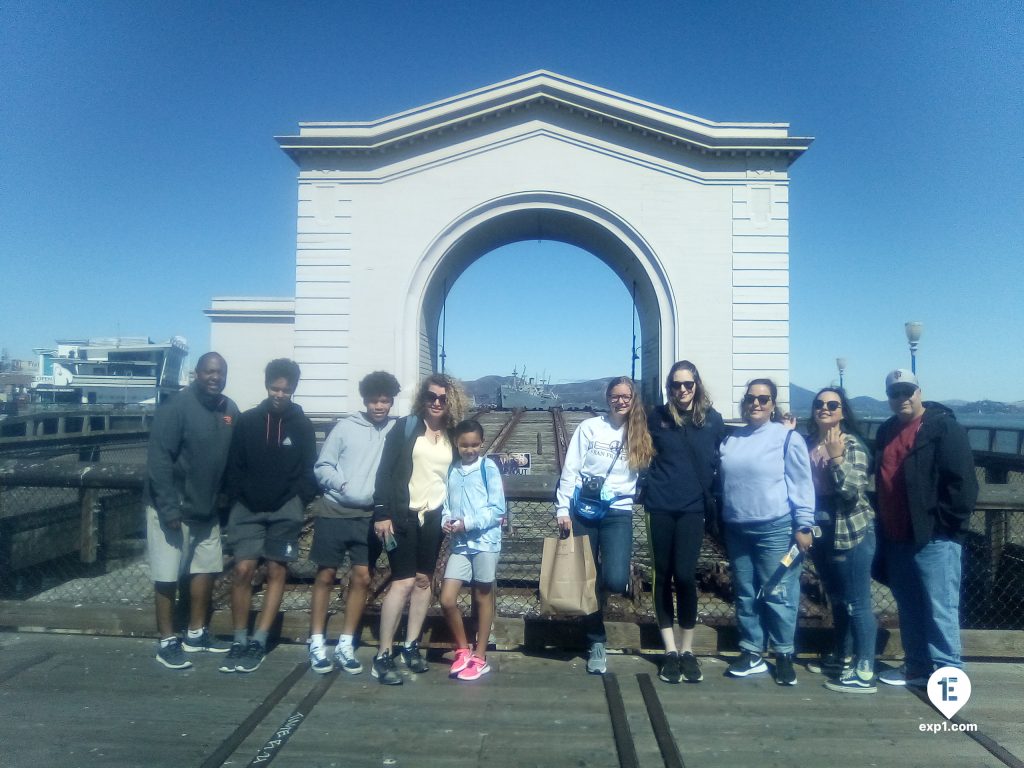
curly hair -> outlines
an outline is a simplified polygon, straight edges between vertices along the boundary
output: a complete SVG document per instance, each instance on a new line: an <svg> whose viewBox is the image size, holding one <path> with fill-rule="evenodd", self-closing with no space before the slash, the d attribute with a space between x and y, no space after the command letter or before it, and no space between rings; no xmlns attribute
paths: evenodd
<svg viewBox="0 0 1024 768"><path fill-rule="evenodd" d="M279 378L285 378L293 389L297 386L301 375L300 368L294 361L286 358L280 358L272 360L268 363L265 369L265 386L269 388L273 381Z"/></svg>
<svg viewBox="0 0 1024 768"><path fill-rule="evenodd" d="M635 471L645 468L650 464L655 452L652 439L648 430L646 413L640 392L635 383L630 377L623 376L611 380L606 387L606 399L610 397L613 389L618 386L625 385L629 387L632 398L629 411L624 424L624 440L630 468Z"/></svg>
<svg viewBox="0 0 1024 768"><path fill-rule="evenodd" d="M383 371L374 371L363 378L358 385L360 396L364 401L381 396L393 398L398 395L401 390L398 380L390 373Z"/></svg>
<svg viewBox="0 0 1024 768"><path fill-rule="evenodd" d="M713 405L697 369L693 363L687 360L675 362L669 371L666 380L666 389L669 393L668 402L668 410L677 426L681 427L684 423L689 422L699 428L703 427L707 413ZM692 374L695 384L691 411L680 411L671 395L673 376L678 370L685 370Z"/></svg>
<svg viewBox="0 0 1024 768"><path fill-rule="evenodd" d="M447 414L445 428L451 430L466 417L467 405L467 397L460 383L455 379L444 374L434 373L424 379L419 386L412 408L412 413L420 418L424 418L427 412L427 396L430 385L444 387L447 398Z"/></svg>

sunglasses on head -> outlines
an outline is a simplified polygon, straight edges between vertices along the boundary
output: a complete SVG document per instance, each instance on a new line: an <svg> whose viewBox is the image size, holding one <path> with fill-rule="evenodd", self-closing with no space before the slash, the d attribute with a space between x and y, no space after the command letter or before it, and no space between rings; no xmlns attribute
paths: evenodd
<svg viewBox="0 0 1024 768"><path fill-rule="evenodd" d="M835 401L824 401L820 399L815 399L812 405L814 410L826 409L831 412L834 412L841 407L841 402L837 400Z"/></svg>
<svg viewBox="0 0 1024 768"><path fill-rule="evenodd" d="M748 394L744 396L743 401L745 405L752 405L755 401L762 406L767 405L772 399L770 395L756 395Z"/></svg>
<svg viewBox="0 0 1024 768"><path fill-rule="evenodd" d="M917 388L910 384L903 384L890 387L887 391L887 397L890 399L905 400L913 396Z"/></svg>
<svg viewBox="0 0 1024 768"><path fill-rule="evenodd" d="M670 387L673 391L678 390L685 388L687 391L691 391L694 389L696 382L693 380L686 381L670 381Z"/></svg>
<svg viewBox="0 0 1024 768"><path fill-rule="evenodd" d="M447 404L447 398L446 394L441 394L439 395L433 392L428 391L426 394L426 400L429 405L436 402L443 406Z"/></svg>

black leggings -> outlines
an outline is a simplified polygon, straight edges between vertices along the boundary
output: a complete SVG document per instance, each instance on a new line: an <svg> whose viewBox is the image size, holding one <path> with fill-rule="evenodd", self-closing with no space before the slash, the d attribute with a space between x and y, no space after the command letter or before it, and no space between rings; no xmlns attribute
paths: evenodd
<svg viewBox="0 0 1024 768"><path fill-rule="evenodd" d="M678 623L682 629L693 629L696 623L697 612L696 567L704 535L704 518L702 511L684 512L665 512L656 511L648 513L649 539L654 565L654 602L659 629L672 628L673 622L672 581L675 585L675 594L678 607Z"/></svg>

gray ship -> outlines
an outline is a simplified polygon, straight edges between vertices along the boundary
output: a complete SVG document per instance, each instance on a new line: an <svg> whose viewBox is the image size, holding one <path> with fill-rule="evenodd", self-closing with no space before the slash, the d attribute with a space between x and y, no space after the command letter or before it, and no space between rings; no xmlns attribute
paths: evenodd
<svg viewBox="0 0 1024 768"><path fill-rule="evenodd" d="M499 385L496 395L498 409L509 410L518 408L528 410L544 410L560 406L559 396L553 391L550 385L550 379L527 377L525 367L521 373L514 368L511 383Z"/></svg>

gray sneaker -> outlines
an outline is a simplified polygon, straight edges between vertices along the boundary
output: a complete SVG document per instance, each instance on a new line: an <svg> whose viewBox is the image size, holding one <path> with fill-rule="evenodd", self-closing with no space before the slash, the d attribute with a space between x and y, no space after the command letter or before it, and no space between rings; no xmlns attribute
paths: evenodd
<svg viewBox="0 0 1024 768"><path fill-rule="evenodd" d="M230 644L218 640L209 632L208 628L204 628L200 637L196 639L191 639L186 636L182 643L183 650L188 653L204 652L219 653L228 653L230 649Z"/></svg>
<svg viewBox="0 0 1024 768"><path fill-rule="evenodd" d="M232 673L236 671L236 666L241 662L245 655L246 651L246 646L240 643L233 643L228 654L225 656L223 661L219 667L219 671L225 673Z"/></svg>
<svg viewBox="0 0 1024 768"><path fill-rule="evenodd" d="M188 660L182 648L182 643L178 638L174 638L166 645L159 647L156 656L156 660L169 669L187 669L193 666L192 662Z"/></svg>
<svg viewBox="0 0 1024 768"><path fill-rule="evenodd" d="M375 657L372 664L371 675L384 685L402 685L404 681L397 669L394 660L389 652L385 652L382 656Z"/></svg>
<svg viewBox="0 0 1024 768"><path fill-rule="evenodd" d="M590 646L587 664L587 672L591 674L605 674L607 671L607 664L606 651L604 643L596 642Z"/></svg>
<svg viewBox="0 0 1024 768"><path fill-rule="evenodd" d="M255 640L250 640L244 655L235 667L235 672L248 673L255 672L262 664L266 655L266 649L263 644Z"/></svg>
<svg viewBox="0 0 1024 768"><path fill-rule="evenodd" d="M422 673L428 671L429 667L421 652L418 640L413 642L410 646L399 646L399 651L407 667L414 673Z"/></svg>

